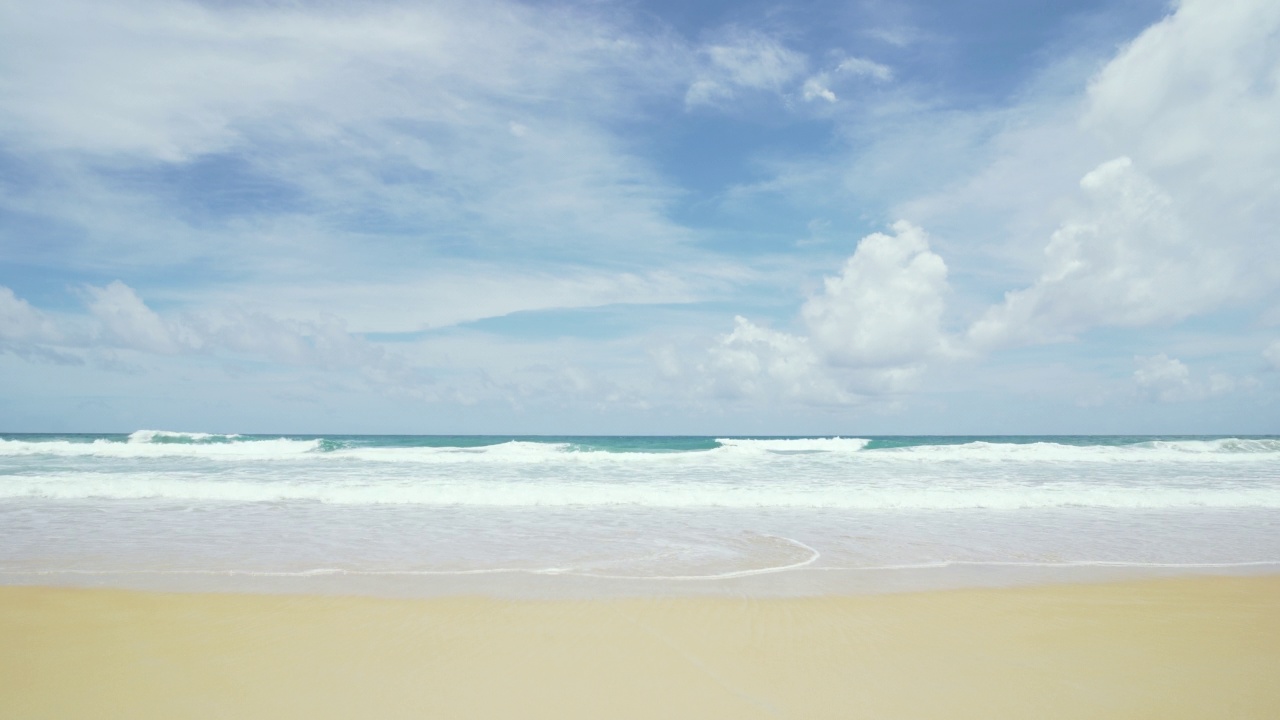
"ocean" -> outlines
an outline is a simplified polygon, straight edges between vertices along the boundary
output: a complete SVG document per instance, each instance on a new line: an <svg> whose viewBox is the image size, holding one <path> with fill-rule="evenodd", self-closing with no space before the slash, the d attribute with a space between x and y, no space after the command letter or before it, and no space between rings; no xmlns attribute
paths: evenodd
<svg viewBox="0 0 1280 720"><path fill-rule="evenodd" d="M0 442L0 583L85 585L179 589L264 589L406 593L465 592L737 592L812 593L1195 572L1273 572L1280 564L1280 437L821 437L807 438L223 435L143 430L129 434L3 434Z"/></svg>

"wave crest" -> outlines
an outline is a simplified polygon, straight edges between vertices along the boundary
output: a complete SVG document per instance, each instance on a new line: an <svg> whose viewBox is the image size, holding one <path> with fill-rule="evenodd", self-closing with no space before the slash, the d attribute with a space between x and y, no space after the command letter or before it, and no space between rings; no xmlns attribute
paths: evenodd
<svg viewBox="0 0 1280 720"><path fill-rule="evenodd" d="M716 442L724 449L729 449L779 454L805 454L827 452L843 453L863 451L870 443L870 439L833 437L829 438L746 439L732 438L717 438Z"/></svg>
<svg viewBox="0 0 1280 720"><path fill-rule="evenodd" d="M892 465L943 461L978 464L1019 463L1031 465L1181 463L1255 463L1280 461L1280 438L1157 439L1119 444L1077 444L1047 440L1014 442L995 439L948 443L945 438L918 444L878 447L865 438L718 438L712 447L654 447L644 450L616 451L603 442L585 443L567 439L516 439L483 444L405 444L378 438L329 437L291 438L148 430L138 430L124 439L56 437L0 439L0 456L45 456L99 458L189 457L234 460L310 459L317 461L435 464L487 463L510 466L555 464L580 465L710 466L752 462L803 463L806 458L830 466Z"/></svg>
<svg viewBox="0 0 1280 720"><path fill-rule="evenodd" d="M237 503L284 502L297 501L356 506L391 505L442 507L584 507L793 509L886 510L997 510L1094 508L1138 510L1231 508L1280 509L1280 486L1224 482L1212 488L1065 482L1029 486L1015 483L989 483L976 487L897 485L846 485L794 486L759 477L746 484L730 487L714 483L625 483L601 481L549 480L542 482L493 482L486 476L444 480L430 477L387 479L374 475L322 482L298 480L286 474L273 479L242 480L225 477L210 478L196 473L141 472L124 475L101 473L61 473L15 476L0 484L0 499L84 500L89 499Z"/></svg>
<svg viewBox="0 0 1280 720"><path fill-rule="evenodd" d="M239 440L243 437L238 434L219 434L157 430L138 430L129 435L126 442L133 444L148 443L195 444L229 443Z"/></svg>

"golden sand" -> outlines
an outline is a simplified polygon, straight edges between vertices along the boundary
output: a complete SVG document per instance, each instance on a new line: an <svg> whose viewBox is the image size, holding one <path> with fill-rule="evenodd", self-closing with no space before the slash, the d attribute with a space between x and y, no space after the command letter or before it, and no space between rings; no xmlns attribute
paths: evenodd
<svg viewBox="0 0 1280 720"><path fill-rule="evenodd" d="M303 596L151 593L93 589L0 587L0 718L27 718L737 718L1280 718L1280 577L1214 577L1107 584L812 598L668 598L577 601L520 601L473 598L405 600Z"/></svg>

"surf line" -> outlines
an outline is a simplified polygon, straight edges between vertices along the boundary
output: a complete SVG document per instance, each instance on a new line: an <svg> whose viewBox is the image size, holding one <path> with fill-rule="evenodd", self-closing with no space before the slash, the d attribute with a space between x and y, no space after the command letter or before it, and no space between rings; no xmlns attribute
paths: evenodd
<svg viewBox="0 0 1280 720"><path fill-rule="evenodd" d="M770 535L761 536L784 541L809 552L811 556L801 561L786 565L726 572L717 574L703 575L653 576L613 575L602 574L568 572L563 574L585 577L605 579L632 580L669 580L673 581L694 580L710 580L727 579L777 573L801 569L813 564L821 557L820 551L800 541L785 537Z"/></svg>
<svg viewBox="0 0 1280 720"><path fill-rule="evenodd" d="M194 575L260 577L316 577L340 575L367 576L446 576L508 574L554 575L591 578L629 580L714 580L766 574L795 570L848 572L943 569L950 567L1040 567L1044 568L1087 567L1148 568L1163 569L1234 568L1280 566L1280 560L1204 563L1162 563L1131 561L1072 561L1050 562L1018 561L944 561L928 563L849 567L831 566L807 567L821 557L814 548L789 538L777 538L807 549L813 553L808 559L792 564L705 575L662 576L612 575L581 572L568 568L486 568L459 570L356 570L340 568L321 568L297 571L211 570L182 569L174 570L109 570L0 568L0 575L73 575L96 576L125 575Z"/></svg>
<svg viewBox="0 0 1280 720"><path fill-rule="evenodd" d="M757 568L705 575L683 575L661 576L600 574L578 571L571 568L487 568L460 570L355 570L337 568L321 568L301 571L207 570L184 569L176 570L95 570L61 569L27 570L8 568L0 569L0 575L74 575L97 576L124 575L187 575L249 577L318 577L339 575L348 576L449 576L517 574L563 576L613 580L660 581L703 581L729 579L798 570L813 564L822 556L818 550L800 541L780 536L761 535L765 537L780 540L807 551L810 555L806 559L785 565Z"/></svg>

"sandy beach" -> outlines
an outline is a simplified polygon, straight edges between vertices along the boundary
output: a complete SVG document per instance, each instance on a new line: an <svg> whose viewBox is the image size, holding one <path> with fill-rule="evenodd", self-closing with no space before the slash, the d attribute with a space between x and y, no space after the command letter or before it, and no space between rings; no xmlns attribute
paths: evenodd
<svg viewBox="0 0 1280 720"><path fill-rule="evenodd" d="M690 597L583 600L516 600L475 597L412 599L233 594L190 594L36 587L0 587L0 716L8 718L273 718L421 717L634 718L1270 718L1280 714L1280 576L1179 578L1136 582L803 598Z"/></svg>

